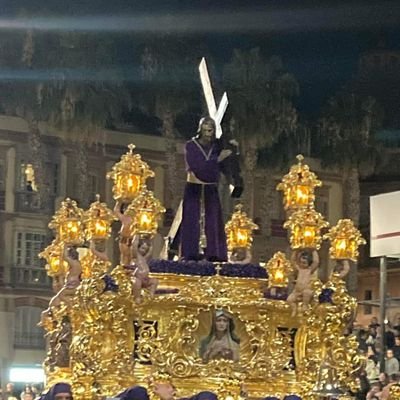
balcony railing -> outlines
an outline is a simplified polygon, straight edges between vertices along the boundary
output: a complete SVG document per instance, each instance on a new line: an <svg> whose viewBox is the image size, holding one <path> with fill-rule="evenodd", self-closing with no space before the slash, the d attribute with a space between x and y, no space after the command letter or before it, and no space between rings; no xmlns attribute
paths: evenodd
<svg viewBox="0 0 400 400"><path fill-rule="evenodd" d="M32 191L18 191L15 196L16 202L16 212L23 212L38 213L42 212L47 213L54 213L54 196L50 196L46 202L41 201L40 197L38 192Z"/></svg>
<svg viewBox="0 0 400 400"><path fill-rule="evenodd" d="M14 348L25 349L45 349L45 343L44 332L37 332L33 333L29 332L15 332L14 344Z"/></svg>
<svg viewBox="0 0 400 400"><path fill-rule="evenodd" d="M49 289L51 286L51 282L50 277L47 276L46 270L42 267L19 266L15 266L11 268L11 282L13 287L18 288L28 288Z"/></svg>

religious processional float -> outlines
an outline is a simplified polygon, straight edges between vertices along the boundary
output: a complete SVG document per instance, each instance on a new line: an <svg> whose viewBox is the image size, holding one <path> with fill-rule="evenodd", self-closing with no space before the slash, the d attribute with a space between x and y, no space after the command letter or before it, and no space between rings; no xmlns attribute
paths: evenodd
<svg viewBox="0 0 400 400"><path fill-rule="evenodd" d="M142 301L137 303L133 294L134 276L124 265L113 266L103 254L110 236L114 213L98 199L84 212L74 201L66 198L49 226L54 230L55 239L41 255L47 259L47 272L61 287L41 317L49 345L48 355L44 363L48 387L60 381L72 383L75 400L86 400L115 395L135 384L150 387L156 380L171 381L177 389L180 397L188 397L202 390L213 391L220 398L260 398L296 394L304 399L315 399L322 395L345 396L348 390L354 389L354 375L360 364L355 336L347 335L346 328L355 316L356 302L347 292L340 270L333 272L325 284L316 279L305 286L312 291L308 304L304 304L301 289L295 300L297 307L294 315L291 303L287 301L289 278L296 266L281 252L277 252L266 264L266 268L256 264L193 262L150 260L150 276L159 281L154 296L142 289ZM319 249L323 238L331 240L330 257L336 260L356 260L359 244L363 241L350 220L342 220L323 237L320 230L328 224L314 208L314 188L322 184L303 162L301 156L277 187L284 192L284 204L288 217L284 226L288 228L292 250ZM164 209L145 185L146 178L153 175L148 166L131 148L114 167L110 175L114 181L114 198L130 201L125 213L131 217L131 236L140 235L150 238L156 233L159 219ZM229 248L251 248L253 224L239 206L226 226ZM225 353L212 349L212 336L217 318L225 316L228 337ZM87 241L91 250L78 260L62 249L82 246ZM81 280L74 286L68 274L77 264Z"/></svg>
<svg viewBox="0 0 400 400"><path fill-rule="evenodd" d="M136 385L144 386L152 399L155 382L169 382L175 386L178 398L189 397L201 391L214 392L221 400L270 398L283 399L290 394L301 399L337 398L348 399L350 391L356 391L355 375L360 366L356 338L346 330L354 319L357 301L348 294L343 278L348 271L350 260L356 261L359 245L365 242L350 220L341 220L329 230L327 221L314 209L315 189L322 184L298 155L298 161L283 178L277 189L282 191L287 218L284 227L288 229L292 258L279 251L264 265L236 261L226 262L148 260L149 273L137 274L137 268L147 264L126 265L127 250L133 246L139 251L140 241L151 241L157 231L159 221L165 210L146 185L146 180L155 174L131 146L107 176L113 180L113 194L118 204L125 204L114 213L99 198L85 211L73 200L66 198L48 226L53 230L55 239L40 255L46 259L48 276L52 277L56 293L42 316L41 323L46 332L48 351L44 364L48 388L58 382L71 382L74 400L92 400L115 396L126 388ZM256 227L239 205L226 225L227 244L231 254L250 253L252 244L252 232ZM330 256L337 264L328 281L323 283L311 273L318 268L318 251L323 240L330 240ZM111 238L111 226L118 214L125 235L120 238L121 262L115 266L109 261L105 250ZM297 272L297 282L289 294L288 288L293 272ZM85 243L86 252L81 251Z"/></svg>

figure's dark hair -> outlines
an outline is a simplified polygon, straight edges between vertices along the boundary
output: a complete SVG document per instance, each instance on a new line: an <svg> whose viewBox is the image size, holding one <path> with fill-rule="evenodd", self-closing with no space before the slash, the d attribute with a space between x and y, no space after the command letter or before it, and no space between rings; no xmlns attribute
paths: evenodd
<svg viewBox="0 0 400 400"><path fill-rule="evenodd" d="M311 265L313 261L313 256L311 252L306 250L305 250L300 253L299 258L301 258L303 257L307 259L308 266L309 265Z"/></svg>
<svg viewBox="0 0 400 400"><path fill-rule="evenodd" d="M68 256L74 260L78 260L79 258L79 253L76 247L73 246L68 249Z"/></svg>
<svg viewBox="0 0 400 400"><path fill-rule="evenodd" d="M124 214L129 205L128 203L122 203L120 207L120 211L123 215Z"/></svg>
<svg viewBox="0 0 400 400"><path fill-rule="evenodd" d="M138 247L139 247L144 244L147 244L150 248L152 245L152 243L150 238L148 237L141 237L139 240Z"/></svg>

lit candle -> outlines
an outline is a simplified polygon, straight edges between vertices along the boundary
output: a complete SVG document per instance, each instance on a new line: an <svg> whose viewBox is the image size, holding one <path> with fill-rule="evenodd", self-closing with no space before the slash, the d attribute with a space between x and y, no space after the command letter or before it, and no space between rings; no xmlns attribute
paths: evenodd
<svg viewBox="0 0 400 400"><path fill-rule="evenodd" d="M304 243L306 247L313 247L314 243L315 233L315 227L309 226L305 226L304 229Z"/></svg>
<svg viewBox="0 0 400 400"><path fill-rule="evenodd" d="M299 205L306 205L308 204L309 194L309 188L303 185L299 185L297 186L296 187L296 203Z"/></svg>
<svg viewBox="0 0 400 400"><path fill-rule="evenodd" d="M140 227L142 231L147 231L149 230L151 225L152 219L148 214L147 212L143 212L140 217Z"/></svg>
<svg viewBox="0 0 400 400"><path fill-rule="evenodd" d="M348 242L346 238L338 238L336 241L336 256L339 258L346 258L348 252L348 248L347 243Z"/></svg>
<svg viewBox="0 0 400 400"><path fill-rule="evenodd" d="M282 269L278 268L280 269L277 269L275 275L274 280L276 284L282 284L283 282L284 275Z"/></svg>
<svg viewBox="0 0 400 400"><path fill-rule="evenodd" d="M107 231L107 227L105 221L96 221L95 226L95 235L98 236L103 237L106 235Z"/></svg>
<svg viewBox="0 0 400 400"><path fill-rule="evenodd" d="M247 247L248 235L246 231L242 229L238 229L237 232L237 247Z"/></svg>

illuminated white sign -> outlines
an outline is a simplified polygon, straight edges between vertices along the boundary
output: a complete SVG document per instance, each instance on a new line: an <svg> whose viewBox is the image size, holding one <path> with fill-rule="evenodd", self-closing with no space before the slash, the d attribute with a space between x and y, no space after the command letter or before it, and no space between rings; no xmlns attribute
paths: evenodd
<svg viewBox="0 0 400 400"><path fill-rule="evenodd" d="M44 382L45 378L44 370L39 367L11 367L9 375L9 381L15 383L19 382L28 383L26 382L33 383L39 383Z"/></svg>
<svg viewBox="0 0 400 400"><path fill-rule="evenodd" d="M371 220L370 231L370 252L371 257L391 256L397 257L400 253L400 214L399 210L400 202L400 191L382 194L370 197L370 216Z"/></svg>

